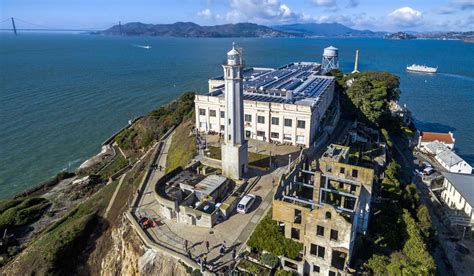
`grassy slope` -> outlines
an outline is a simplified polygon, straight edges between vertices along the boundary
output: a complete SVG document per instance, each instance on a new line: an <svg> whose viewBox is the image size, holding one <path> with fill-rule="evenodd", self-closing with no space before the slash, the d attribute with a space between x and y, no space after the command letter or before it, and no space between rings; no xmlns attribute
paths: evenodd
<svg viewBox="0 0 474 276"><path fill-rule="evenodd" d="M106 219L102 217L119 180L107 185L90 198L72 210L62 218L56 222L30 242L22 253L5 267L0 272L9 275L66 275L73 274L83 267L86 259L96 246L96 240L109 229L109 223L113 223L120 218L120 214L128 207L126 203L135 191L146 169L150 155L143 162L129 173L124 181L111 211ZM146 115L138 126L142 131L132 135L126 132L118 138L128 142L129 149L139 154L139 148L147 148L151 143L153 139L159 139L172 125L181 123L183 119L191 116L194 105L194 95L190 93L185 93L177 100ZM9 208L17 208L22 205L22 201L12 200L8 201L0 201L0 213L7 213ZM119 158L112 163L108 174L125 165L124 159ZM195 151L182 151L186 154L193 153ZM181 151L182 144L178 143L180 149ZM84 274L89 274L86 270ZM194 141L190 144L195 145Z"/></svg>
<svg viewBox="0 0 474 276"><path fill-rule="evenodd" d="M169 172L176 168L180 166L182 167L186 166L195 155L196 147L196 138L194 135L190 137L189 134L192 128L193 124L193 119L189 118L177 127L174 134L172 138L171 144L168 152L167 159L166 171Z"/></svg>

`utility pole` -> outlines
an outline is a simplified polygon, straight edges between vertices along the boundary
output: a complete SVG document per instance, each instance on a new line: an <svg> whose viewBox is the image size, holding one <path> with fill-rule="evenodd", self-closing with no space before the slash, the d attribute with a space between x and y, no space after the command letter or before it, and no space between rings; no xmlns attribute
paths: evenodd
<svg viewBox="0 0 474 276"><path fill-rule="evenodd" d="M13 29L15 35L16 37L17 33L15 22L13 17L11 17L11 18Z"/></svg>

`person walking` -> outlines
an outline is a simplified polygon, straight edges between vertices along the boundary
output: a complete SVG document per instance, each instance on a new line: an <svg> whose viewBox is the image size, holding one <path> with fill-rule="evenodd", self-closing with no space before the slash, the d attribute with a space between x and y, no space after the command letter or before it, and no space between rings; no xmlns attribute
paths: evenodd
<svg viewBox="0 0 474 276"><path fill-rule="evenodd" d="M210 247L209 241L206 241L205 244L208 254L210 251L209 249Z"/></svg>
<svg viewBox="0 0 474 276"><path fill-rule="evenodd" d="M220 248L220 256L222 257L225 253L225 247L223 244Z"/></svg>
<svg viewBox="0 0 474 276"><path fill-rule="evenodd" d="M188 240L185 240L184 243L184 247L186 252L188 249Z"/></svg>

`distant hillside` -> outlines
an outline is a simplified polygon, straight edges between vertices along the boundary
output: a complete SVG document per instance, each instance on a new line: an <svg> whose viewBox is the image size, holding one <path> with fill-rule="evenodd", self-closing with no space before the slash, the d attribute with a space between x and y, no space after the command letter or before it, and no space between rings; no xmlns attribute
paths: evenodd
<svg viewBox="0 0 474 276"><path fill-rule="evenodd" d="M384 35L384 38L387 39L416 39L416 36L405 32L399 32L395 33L389 34Z"/></svg>
<svg viewBox="0 0 474 276"><path fill-rule="evenodd" d="M271 26L275 29L284 32L302 36L312 36L335 37L381 37L386 33L382 32L375 32L368 30L357 30L353 29L341 24L337 23L307 23L305 24L294 24Z"/></svg>
<svg viewBox="0 0 474 276"><path fill-rule="evenodd" d="M116 25L104 31L96 32L93 34L118 35L136 36L140 35L157 36L182 37L288 37L293 35L272 29L272 28L252 23L245 23L229 24L210 26L203 26L190 22L179 22L171 24L147 24L136 22L121 25L123 26Z"/></svg>

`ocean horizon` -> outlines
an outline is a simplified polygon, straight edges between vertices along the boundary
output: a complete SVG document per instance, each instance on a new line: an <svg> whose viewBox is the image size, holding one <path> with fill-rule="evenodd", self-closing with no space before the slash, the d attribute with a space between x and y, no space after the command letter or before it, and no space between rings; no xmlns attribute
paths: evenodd
<svg viewBox="0 0 474 276"><path fill-rule="evenodd" d="M390 40L374 38L202 38L134 37L103 36L80 34L48 34L20 33L17 37L7 33L0 33L0 72L1 76L0 87L0 143L2 147L0 155L0 198L6 198L37 185L64 169L73 170L86 160L99 152L101 143L130 120L146 113L175 98L186 91L207 92L209 78L222 74L221 63L233 41L243 48L247 67L278 67L294 61L321 61L323 49L331 45L339 48L340 69L347 73L353 71L355 50L359 48L359 71L384 70L400 76L402 96L399 101L413 111L418 129L426 131L453 131L456 140L455 151L470 164L474 166L474 44L461 41L421 40ZM438 74L406 73L406 66L414 63L438 67Z"/></svg>

